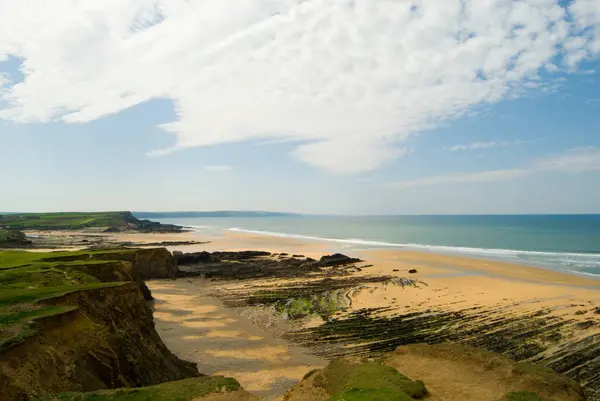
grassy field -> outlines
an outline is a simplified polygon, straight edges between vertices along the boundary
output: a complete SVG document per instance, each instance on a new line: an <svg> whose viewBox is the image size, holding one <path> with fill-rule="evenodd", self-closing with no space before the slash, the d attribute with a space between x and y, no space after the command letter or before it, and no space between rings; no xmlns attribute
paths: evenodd
<svg viewBox="0 0 600 401"><path fill-rule="evenodd" d="M0 226L11 228L28 229L42 229L46 228L57 229L76 229L92 227L125 227L134 217L127 212L95 212L93 213L53 213L4 215L0 216Z"/></svg>
<svg viewBox="0 0 600 401"><path fill-rule="evenodd" d="M39 401L56 401L60 400L71 401L165 401L189 401L217 392L227 392L241 390L241 386L235 379L216 376L206 376L202 377L164 383L159 385L140 388L128 389L107 390L85 393L65 393L54 396L46 397Z"/></svg>
<svg viewBox="0 0 600 401"><path fill-rule="evenodd" d="M36 332L31 322L42 317L65 313L75 308L69 305L59 306L48 306L43 301L76 291L117 286L124 284L117 277L127 277L128 265L119 258L120 254L135 252L135 250L87 251L38 253L21 251L0 251L0 349L19 343L26 337Z"/></svg>
<svg viewBox="0 0 600 401"><path fill-rule="evenodd" d="M64 230L69 230L93 228L109 228L119 230L158 231L179 231L179 227L172 225L166 225L146 220L137 219L131 212L120 211L118 212L86 212L52 213L38 213L16 214L0 215L0 229L7 228L25 230L31 229Z"/></svg>

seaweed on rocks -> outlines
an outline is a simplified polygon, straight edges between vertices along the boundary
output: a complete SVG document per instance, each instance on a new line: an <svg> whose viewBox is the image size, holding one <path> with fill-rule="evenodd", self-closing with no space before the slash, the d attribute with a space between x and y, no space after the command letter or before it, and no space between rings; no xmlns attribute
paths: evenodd
<svg viewBox="0 0 600 401"><path fill-rule="evenodd" d="M204 252L177 254L175 255L178 265L183 267L181 276L198 276L219 279L235 279L287 277L306 277L313 274L318 274L334 276L341 275L350 275L348 269L352 268L361 260L338 254L322 257L319 261L309 258L288 257L280 253L278 258L273 258L277 255L262 251L243 251L239 252Z"/></svg>
<svg viewBox="0 0 600 401"><path fill-rule="evenodd" d="M452 342L476 347L503 354L517 361L525 360L547 366L580 382L590 400L600 400L600 334L592 335L578 342L565 343L556 353L545 353L549 348L558 344L563 337L560 331L576 328L576 321L534 312L519 316L507 315L502 308L494 309L473 308L456 311L438 311L415 312L392 315L397 309L388 307L357 310L342 317L328 320L320 326L300 330L286 335L288 339L306 346L314 347L319 355L331 358L342 356L376 357L392 351L401 345L420 343L435 344L445 342Z"/></svg>

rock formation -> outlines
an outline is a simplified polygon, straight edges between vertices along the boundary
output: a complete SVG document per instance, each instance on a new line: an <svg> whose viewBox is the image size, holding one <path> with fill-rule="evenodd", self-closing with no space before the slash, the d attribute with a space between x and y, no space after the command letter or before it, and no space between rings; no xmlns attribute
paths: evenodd
<svg viewBox="0 0 600 401"><path fill-rule="evenodd" d="M416 344L402 347L377 359L350 357L336 359L323 369L310 372L301 382L286 394L283 401L335 401L339 400L374 401L407 401L425 399L435 401L581 401L585 399L582 390L576 382L549 369L534 365L517 363L499 354L453 344L442 344L436 345Z"/></svg>
<svg viewBox="0 0 600 401"><path fill-rule="evenodd" d="M29 293L10 284L0 302L0 400L26 400L60 392L147 386L169 381L200 376L194 364L180 360L167 349L155 330L152 313L146 302L150 294L143 282L143 278L168 277L176 275L176 266L169 252L164 249L146 249L142 250L126 250L40 254L38 259L10 268L0 269L0 283L19 278L20 269L24 269L22 277L31 279L22 288L34 288L35 292Z"/></svg>

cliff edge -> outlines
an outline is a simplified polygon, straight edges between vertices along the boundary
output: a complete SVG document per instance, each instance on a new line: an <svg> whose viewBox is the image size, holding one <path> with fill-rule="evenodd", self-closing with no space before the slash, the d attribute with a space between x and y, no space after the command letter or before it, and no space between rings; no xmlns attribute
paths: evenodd
<svg viewBox="0 0 600 401"><path fill-rule="evenodd" d="M200 376L194 364L179 359L167 349L155 330L152 313L146 302L152 296L142 280L155 277L173 277L178 271L171 255L166 249L122 250L34 253L15 251L0 251L0 400L26 400L68 391L80 392L121 387L140 387Z"/></svg>

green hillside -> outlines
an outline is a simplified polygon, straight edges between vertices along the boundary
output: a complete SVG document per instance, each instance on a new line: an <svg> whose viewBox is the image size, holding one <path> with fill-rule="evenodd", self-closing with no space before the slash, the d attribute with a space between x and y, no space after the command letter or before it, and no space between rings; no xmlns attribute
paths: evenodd
<svg viewBox="0 0 600 401"><path fill-rule="evenodd" d="M119 254L132 253L136 250L121 250L119 251L84 251L53 253L39 253L19 251L0 251L0 349L22 342L24 338L36 332L35 326L30 323L39 318L60 314L76 308L74 306L59 306L47 305L44 301L70 292L123 285L117 275L128 281L127 266L120 261L125 258Z"/></svg>
<svg viewBox="0 0 600 401"><path fill-rule="evenodd" d="M138 219L130 212L121 212L78 212L56 213L38 213L16 214L0 215L0 228L11 228L23 230L34 229L63 230L71 230L91 228L108 228L118 230L133 230L153 232L154 231L181 231L178 226Z"/></svg>

